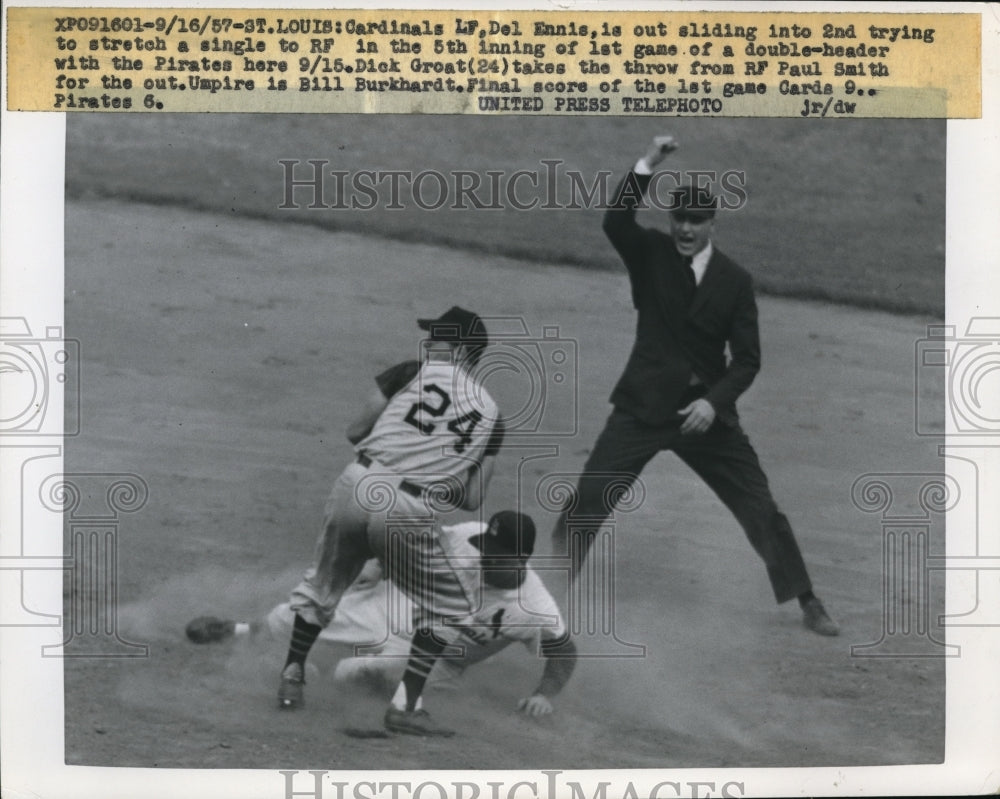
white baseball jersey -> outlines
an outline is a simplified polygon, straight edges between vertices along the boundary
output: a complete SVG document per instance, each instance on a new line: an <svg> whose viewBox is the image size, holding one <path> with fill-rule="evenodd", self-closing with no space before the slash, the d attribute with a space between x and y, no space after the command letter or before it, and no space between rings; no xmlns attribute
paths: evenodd
<svg viewBox="0 0 1000 799"><path fill-rule="evenodd" d="M364 453L380 464L418 484L422 474L439 481L444 474L463 478L472 463L479 463L487 454L497 454L503 434L503 428L497 404L483 387L477 384L466 371L448 362L427 361L422 364L412 361L402 363L380 374L375 380L389 401L368 435L357 445L356 450Z"/></svg>
<svg viewBox="0 0 1000 799"><path fill-rule="evenodd" d="M412 600L417 617L430 622L447 640L464 648L466 663L474 663L491 656L512 642L519 641L536 653L541 641L557 639L565 635L565 626L556 603L536 573L528 567L521 586L507 589L496 588L483 581L480 563L480 550L469 540L486 531L487 525L481 521L438 527L421 541L412 536L401 535L395 552L399 557L387 558L386 575Z"/></svg>
<svg viewBox="0 0 1000 799"><path fill-rule="evenodd" d="M464 665L474 664L494 655L511 643L520 642L533 654L539 654L542 641L551 641L564 637L566 629L557 605L537 574L529 569L522 584L516 588L500 589L484 583L480 607L464 617L447 619L444 623L446 628L455 631L453 635L446 637L449 642L464 648Z"/></svg>

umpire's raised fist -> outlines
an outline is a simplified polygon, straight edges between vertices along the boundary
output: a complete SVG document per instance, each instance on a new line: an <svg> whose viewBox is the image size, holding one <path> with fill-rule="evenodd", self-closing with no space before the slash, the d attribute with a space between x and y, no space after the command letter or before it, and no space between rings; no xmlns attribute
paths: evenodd
<svg viewBox="0 0 1000 799"><path fill-rule="evenodd" d="M652 167L659 163L670 153L677 149L678 145L677 140L671 135L655 136L644 157L647 163Z"/></svg>

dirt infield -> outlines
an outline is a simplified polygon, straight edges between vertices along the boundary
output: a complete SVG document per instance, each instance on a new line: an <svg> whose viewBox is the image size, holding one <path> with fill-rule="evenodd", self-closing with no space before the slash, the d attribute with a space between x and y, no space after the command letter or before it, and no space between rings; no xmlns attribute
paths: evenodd
<svg viewBox="0 0 1000 799"><path fill-rule="evenodd" d="M119 566L122 636L151 646L148 659L65 661L66 761L71 764L197 768L638 768L700 766L849 766L940 762L943 758L945 681L942 659L851 658L851 646L877 641L882 631L882 537L878 520L851 503L851 485L866 472L940 472L934 448L913 433L914 349L927 320L784 299L760 300L764 370L739 407L780 502L795 527L819 592L844 627L841 638L823 639L802 629L797 608L775 606L761 565L729 514L673 456L658 457L643 475L648 500L621 522L617 567L617 634L647 647L646 658L583 661L550 720L538 723L517 717L513 705L536 682L541 666L519 650L474 670L457 692L429 696L435 714L461 731L457 739L360 741L342 736L340 727L377 723L382 705L373 698L339 693L324 673L310 676L307 709L295 715L277 712L273 694L284 645L196 647L183 639L183 623L200 614L257 615L283 600L309 559L328 487L351 453L342 431L380 369L415 353L415 319L460 303L489 316L521 316L534 334L551 325L578 350L578 434L530 443L559 448L531 472L520 469L517 449L502 453L486 512L523 500L538 522L542 554L553 519L516 478L579 469L608 412L607 397L632 343L633 318L624 274L532 264L456 250L173 208L90 200L67 204L66 333L81 342L82 433L67 444L66 472L133 471L149 484L149 504L123 523ZM937 592L930 618L943 610Z"/></svg>

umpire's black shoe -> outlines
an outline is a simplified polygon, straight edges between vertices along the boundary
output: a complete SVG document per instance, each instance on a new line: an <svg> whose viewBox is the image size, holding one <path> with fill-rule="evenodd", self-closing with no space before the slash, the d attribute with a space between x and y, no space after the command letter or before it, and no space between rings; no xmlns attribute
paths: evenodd
<svg viewBox="0 0 1000 799"><path fill-rule="evenodd" d="M453 730L441 727L434 724L426 710L404 711L391 705L384 716L384 727L393 732L421 736L451 737L455 734Z"/></svg>
<svg viewBox="0 0 1000 799"><path fill-rule="evenodd" d="M839 625L829 616L820 600L814 596L802 605L804 626L820 635L829 636L838 636L840 631Z"/></svg>
<svg viewBox="0 0 1000 799"><path fill-rule="evenodd" d="M301 664L292 662L288 664L282 672L278 695L278 708L285 710L293 710L301 708L304 704L304 670Z"/></svg>

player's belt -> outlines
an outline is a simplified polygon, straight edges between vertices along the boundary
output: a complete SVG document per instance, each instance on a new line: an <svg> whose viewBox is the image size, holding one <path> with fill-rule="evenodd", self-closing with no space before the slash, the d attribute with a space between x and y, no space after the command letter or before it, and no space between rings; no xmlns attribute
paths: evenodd
<svg viewBox="0 0 1000 799"><path fill-rule="evenodd" d="M400 490L414 497L419 498L423 495L424 489L417 485L407 480L402 480L399 485ZM365 468L369 468L374 462L371 458L364 453L359 453L357 457L357 463Z"/></svg>

